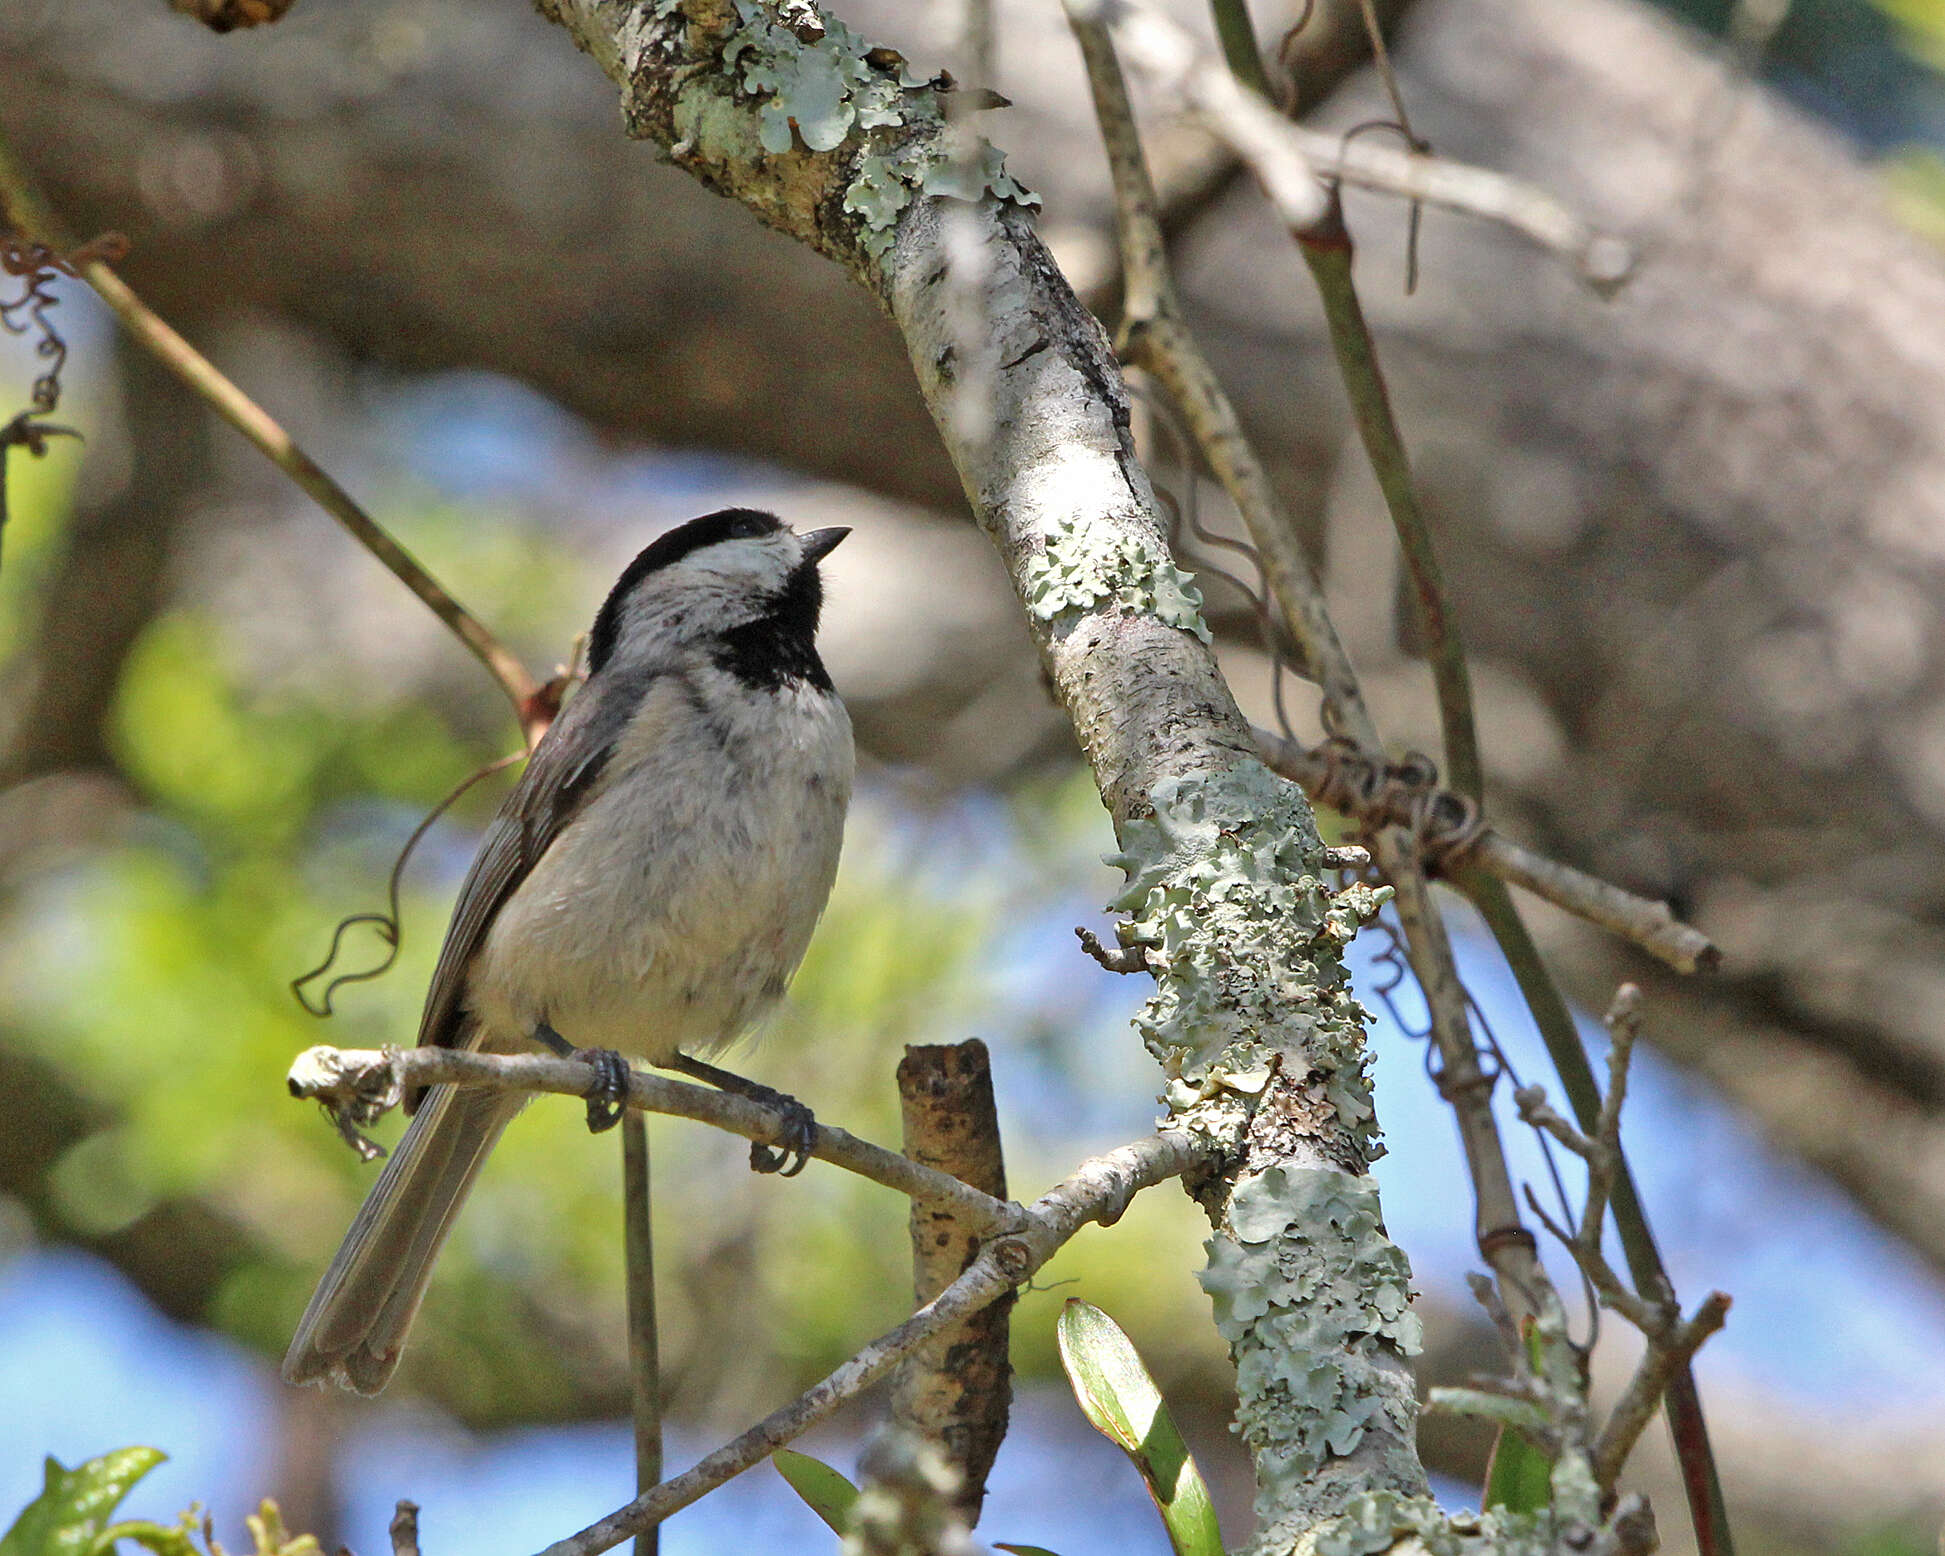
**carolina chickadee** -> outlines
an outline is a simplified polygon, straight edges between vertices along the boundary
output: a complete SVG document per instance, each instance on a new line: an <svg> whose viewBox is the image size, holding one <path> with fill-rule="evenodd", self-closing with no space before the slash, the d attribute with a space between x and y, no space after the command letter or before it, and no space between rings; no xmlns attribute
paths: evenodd
<svg viewBox="0 0 1945 1556"><path fill-rule="evenodd" d="M854 770L852 729L813 643L823 597L818 563L849 531L834 527L798 535L767 513L735 508L693 520L656 539L622 574L591 628L586 683L548 730L488 830L459 895L423 1012L419 1041L496 1052L526 1052L531 1041L590 1058L609 1080L609 1104L589 1103L590 1128L613 1123L625 1077L617 1048L769 1102L783 1111L799 1169L814 1128L803 1105L695 1059L730 1043L783 995L823 910L835 874ZM310 1301L283 1364L284 1378L377 1393L392 1375L439 1249L485 1157L523 1100L519 1095L439 1087L406 1103L416 1114ZM753 1146L752 1165L775 1171L786 1158Z"/></svg>

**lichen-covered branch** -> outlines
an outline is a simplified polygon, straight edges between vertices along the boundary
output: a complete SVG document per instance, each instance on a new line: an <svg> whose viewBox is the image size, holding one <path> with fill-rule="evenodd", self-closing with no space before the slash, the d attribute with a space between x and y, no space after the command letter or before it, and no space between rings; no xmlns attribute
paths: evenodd
<svg viewBox="0 0 1945 1556"><path fill-rule="evenodd" d="M1122 334L1124 352L1167 387L1201 452L1241 512L1274 596L1338 727L1361 749L1381 749L1378 732L1290 520L1240 427L1240 420L1186 324L1155 223L1153 194L1114 47L1104 25L1070 0L1069 17L1082 50L1116 190L1117 228L1130 281ZM1411 835L1399 826L1375 828L1371 842L1381 874L1396 885L1413 966L1427 992L1434 1034L1447 1073L1459 1087L1454 1096L1477 1193L1481 1252L1501 1278L1504 1301L1517 1312L1531 1312L1545 1278L1532 1257L1533 1240L1523 1227L1490 1108L1490 1088L1474 1052L1462 989Z"/></svg>
<svg viewBox="0 0 1945 1556"><path fill-rule="evenodd" d="M826 17L787 28L758 0L541 0L617 82L629 131L660 143L682 167L847 267L884 302L902 332L921 386L978 520L1005 559L1055 690L1068 711L1122 839L1128 906L1158 985L1140 1026L1168 1070L1173 1122L1219 1154L1224 1166L1195 1184L1215 1226L1211 1271L1240 1371L1243 1431L1257 1459L1265 1549L1299 1540L1373 1487L1422 1496L1405 1354L1413 1340L1403 1255L1386 1239L1366 1165L1374 1136L1357 1009L1345 985L1341 947L1377 899L1365 889L1335 895L1319 875L1324 850L1301 792L1264 768L1209 650L1194 589L1170 563L1164 522L1132 449L1127 402L1114 355L1031 231L996 155L981 154L972 180L945 151L938 94ZM945 202L955 196L953 239L981 245L980 331L994 363L987 413L970 426L954 410L961 366Z"/></svg>
<svg viewBox="0 0 1945 1556"><path fill-rule="evenodd" d="M1239 419L1182 318L1154 220L1154 200L1112 44L1095 8L1068 1L1070 21L1080 39L1112 172L1124 268L1131 277L1122 338L1123 353L1155 375L1170 392L1200 452L1235 502L1256 549L1267 585L1324 696L1327 726L1354 750L1382 751L1377 730L1296 538L1296 532L1241 430ZM1400 913L1414 970L1426 990L1432 1028L1474 1178L1481 1254L1499 1275L1502 1306L1550 1320L1560 1307L1518 1213L1489 1105L1490 1079L1479 1063L1449 946L1428 889L1416 828L1380 825L1369 836L1380 874L1400 890ZM1671 1419L1685 1443L1684 1455L1714 1479L1706 1434L1689 1374L1680 1368L1670 1393ZM1415 1501L1408 1518L1392 1500L1369 1533L1378 1547L1407 1527L1424 1536L1437 1516ZM1577 1487L1559 1489L1547 1528L1557 1533L1582 1523L1590 1505ZM1606 1542L1626 1535L1619 1518L1610 1527L1589 1526L1579 1532ZM1721 1524L1708 1513L1720 1503L1704 1495L1695 1502L1704 1528ZM1630 1195L1631 1231L1645 1240L1645 1225ZM1280 1545L1284 1532L1266 1521L1268 1549ZM1347 1527L1341 1519L1326 1535L1331 1541Z"/></svg>

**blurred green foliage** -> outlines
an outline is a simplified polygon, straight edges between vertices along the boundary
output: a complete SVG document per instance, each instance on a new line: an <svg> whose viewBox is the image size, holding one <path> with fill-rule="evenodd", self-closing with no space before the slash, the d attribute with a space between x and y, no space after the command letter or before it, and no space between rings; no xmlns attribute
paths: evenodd
<svg viewBox="0 0 1945 1556"><path fill-rule="evenodd" d="M93 1551L111 1549L115 1538L107 1522L135 1484L165 1457L157 1449L135 1447L108 1453L70 1469L51 1457L45 1460L43 1490L20 1514L0 1540L0 1556L92 1556Z"/></svg>
<svg viewBox="0 0 1945 1556"><path fill-rule="evenodd" d="M110 1556L124 1541L159 1556L228 1556L197 1508L186 1511L175 1525L162 1525L146 1519L107 1523L129 1491L167 1456L152 1448L139 1446L113 1451L69 1469L50 1456L45 1462L43 1491L26 1507L0 1541L0 1556ZM321 1556L319 1543L312 1535L290 1536L275 1503L266 1499L246 1521L255 1556Z"/></svg>
<svg viewBox="0 0 1945 1556"><path fill-rule="evenodd" d="M1872 0L1875 5L1898 24L1900 41L1911 56L1935 71L1945 71L1945 0Z"/></svg>
<svg viewBox="0 0 1945 1556"><path fill-rule="evenodd" d="M274 1356L377 1168L359 1164L316 1110L291 1103L281 1082L292 1056L316 1041L363 1046L410 1041L446 914L480 826L513 777L487 778L427 834L404 880L402 955L387 977L339 990L333 1020L307 1016L287 986L321 957L339 916L381 907L393 855L420 816L470 770L510 749L516 737L491 688L441 638L382 678L365 673L384 623L328 619L312 634L225 614L226 603L284 598L278 576L316 566L266 535L225 538L226 554L270 580L188 588L146 631L122 675L110 746L137 805L106 842L58 852L1 906L0 1041L51 1067L108 1121L61 1153L45 1186L54 1232L110 1238L161 1203L194 1200L245 1230L245 1257L225 1263L204 1319ZM1151 1084L1141 1055L1090 1012L1104 979L1070 944L1066 921L1023 935L1061 897L1098 910L1114 877L1098 860L1112 839L1085 775L1034 785L1016 801L914 802L884 780L861 786L837 890L785 1011L732 1061L863 1135L897 1143L894 1067L904 1042L1024 1040L1030 1076L1050 1089ZM789 1184L750 1176L741 1143L677 1121L652 1121L667 1366L678 1408L738 1419L827 1368L909 1309L911 1275L902 1200L822 1165ZM587 1136L577 1107L543 1101L511 1128L456 1229L407 1357L405 1379L479 1425L622 1409L619 1166L612 1140ZM563 535L406 493L381 504L388 522L456 593L540 663L565 659L605 586ZM1200 1218L1180 1195L1161 1195L1113 1232L1083 1236L1047 1274L1166 1332L1164 1372L1218 1355L1192 1277ZM0 586L0 631L24 631L73 476L55 467L22 493ZM1070 1138L1079 1108L1044 1096L1004 1098L1016 1192L1032 1194L1105 1139ZM1026 1373L1052 1375L1054 1298L1029 1296L1016 1323ZM370 928L351 930L341 968L375 963L385 949ZM348 546L332 565L353 573L372 565ZM0 1116L33 1100L0 1095Z"/></svg>
<svg viewBox="0 0 1945 1556"><path fill-rule="evenodd" d="M1667 9L1716 36L1740 39L1767 34L1754 63L1766 77L1802 105L1829 120L1872 151L1883 151L1908 143L1936 142L1945 135L1945 82L1940 75L1941 6L1938 0L1657 0Z"/></svg>

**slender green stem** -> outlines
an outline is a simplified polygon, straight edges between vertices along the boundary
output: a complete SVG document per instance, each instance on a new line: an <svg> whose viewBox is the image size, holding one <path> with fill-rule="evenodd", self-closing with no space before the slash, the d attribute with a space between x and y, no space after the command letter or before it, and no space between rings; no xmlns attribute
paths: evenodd
<svg viewBox="0 0 1945 1556"><path fill-rule="evenodd" d="M1506 884L1476 866L1468 866L1454 881L1477 907L1505 957L1538 1028L1580 1128L1587 1134L1599 1127L1602 1093L1570 1010L1530 934ZM1719 1476L1692 1366L1685 1358L1671 1375L1664 1403L1702 1556L1733 1556L1733 1542ZM1618 1152L1610 1207L1635 1289L1650 1298L1674 1292L1624 1154Z"/></svg>
<svg viewBox="0 0 1945 1556"><path fill-rule="evenodd" d="M1237 80L1269 101L1275 102L1275 95L1258 47L1246 0L1210 0L1214 23L1223 53L1230 70Z"/></svg>
<svg viewBox="0 0 1945 1556"><path fill-rule="evenodd" d="M1375 344L1352 279L1353 245L1333 196L1331 219L1323 231L1297 235L1299 248L1322 297L1333 347L1363 445L1371 462L1404 554L1435 684L1448 780L1453 788L1477 801L1483 798L1483 776L1468 667L1460 635L1447 607L1445 590L1427 519L1418 501L1409 459L1378 361Z"/></svg>
<svg viewBox="0 0 1945 1556"><path fill-rule="evenodd" d="M645 1118L638 1110L625 1110L621 1123L624 1164L624 1248L638 1497L660 1483L663 1472L663 1405L659 1358L659 1339L654 1290L650 1163ZM635 1537L635 1556L658 1556L660 1523L647 1526Z"/></svg>

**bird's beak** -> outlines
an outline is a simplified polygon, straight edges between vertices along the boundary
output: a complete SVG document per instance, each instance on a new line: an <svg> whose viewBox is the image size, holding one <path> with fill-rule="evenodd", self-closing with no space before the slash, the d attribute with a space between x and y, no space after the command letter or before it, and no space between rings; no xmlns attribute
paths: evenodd
<svg viewBox="0 0 1945 1556"><path fill-rule="evenodd" d="M830 527L811 531L802 536L804 559L814 562L822 559L851 533L850 527Z"/></svg>

